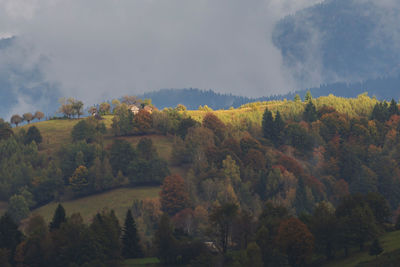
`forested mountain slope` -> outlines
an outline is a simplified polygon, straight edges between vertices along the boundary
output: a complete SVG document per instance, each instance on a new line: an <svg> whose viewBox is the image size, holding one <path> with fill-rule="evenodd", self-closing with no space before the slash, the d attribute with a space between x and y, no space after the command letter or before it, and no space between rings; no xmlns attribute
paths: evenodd
<svg viewBox="0 0 400 267"><path fill-rule="evenodd" d="M328 0L300 11L283 19L276 25L273 35L274 42L281 52L287 67L291 69L297 78L305 82L317 79L323 83L330 83L338 81L352 82L399 74L399 62L400 62L398 33L400 29L398 21L398 12L399 4L395 1Z"/></svg>
<svg viewBox="0 0 400 267"><path fill-rule="evenodd" d="M219 263L248 265L254 254L258 263L298 266L298 262L320 265L331 262L335 256L345 257L357 250L363 251L388 230L400 229L400 164L400 111L396 101L381 102L364 94L351 99L332 96L314 98L308 92L304 99L248 103L236 109L212 111L208 109L188 110L183 106L161 110L141 108L135 115L127 105L138 98L129 97L112 105L103 102L92 117L78 119L71 116L11 128L8 123L0 120L0 200L8 202L7 214L2 217L4 233L19 223L27 236L7 245L9 250L4 257L29 264L38 259L44 267L46 262L57 262L55 266L94 264L99 261L108 263L131 257L157 256L163 264L179 264L186 265L195 260L205 266L213 266ZM127 223L136 229L135 253L125 255L124 248L130 243L122 241L118 220L129 207ZM87 225L88 215L72 214L58 206L49 228L42 216L29 214L33 210L49 219L57 202L62 202L72 211L95 213ZM45 242L52 253L35 252L38 258L31 258L30 252L37 240ZM85 203L92 206L105 202L91 200L99 197L110 198L112 211L97 206L83 209ZM76 251L77 258L64 256L60 251ZM76 234L80 241L71 243L69 238ZM36 236L35 227L41 227L43 235ZM288 243L302 249L286 250ZM115 192L125 192L119 199ZM206 248L210 241L214 249ZM141 190L146 185L150 190Z"/></svg>

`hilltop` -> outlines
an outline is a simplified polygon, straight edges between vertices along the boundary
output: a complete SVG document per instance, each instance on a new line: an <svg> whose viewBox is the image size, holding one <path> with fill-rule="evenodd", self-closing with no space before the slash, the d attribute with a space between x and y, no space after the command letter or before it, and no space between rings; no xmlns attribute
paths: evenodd
<svg viewBox="0 0 400 267"><path fill-rule="evenodd" d="M271 253L292 253L285 250L276 251L288 240L308 249L300 253L305 261L334 264L342 261L343 255L350 253L342 262L370 260L363 252L375 238L381 238L387 253L395 253L398 244L388 245L393 235L384 233L400 228L393 223L400 212L398 192L400 167L396 160L400 152L398 133L400 125L400 110L396 101L382 102L363 93L354 98L344 98L331 95L315 98L308 92L303 102L298 96L293 100L251 102L236 108L214 110L206 106L191 111L182 105L161 110L155 109L148 100L134 110L132 103L141 103L134 97L125 97L124 102L104 103L90 109L97 115L78 119L66 109L68 116L11 128L1 120L0 165L0 198L9 203L8 207L1 203L0 207L8 208L13 220L19 221L23 229L28 229L35 218L42 218L46 226L52 219L57 203L62 203L71 222L90 229L103 220L124 221L126 211L130 209L135 219L142 246L150 257L158 256L161 262L167 261L153 251L152 246L157 245L154 238L160 235L159 228L168 223L178 246L171 246L174 261L186 264L194 257L198 257L202 250L184 258L178 257L187 249L211 239L222 252L206 258L216 262L225 250L238 255L254 246L264 255ZM236 243L228 244L220 241L221 235L213 230L220 222L217 217L228 209L231 229L248 229L253 245L243 243L242 230L228 233ZM235 256L231 262L247 262L246 256ZM292 227L301 233L301 238L293 238ZM323 249L327 240L333 243L334 249ZM259 229L268 228L268 237ZM269 242L257 244L259 237ZM334 238L339 234L347 237L339 240ZM332 229L328 236L321 229ZM263 258L262 261L270 262L272 258ZM98 234L89 231L89 236Z"/></svg>

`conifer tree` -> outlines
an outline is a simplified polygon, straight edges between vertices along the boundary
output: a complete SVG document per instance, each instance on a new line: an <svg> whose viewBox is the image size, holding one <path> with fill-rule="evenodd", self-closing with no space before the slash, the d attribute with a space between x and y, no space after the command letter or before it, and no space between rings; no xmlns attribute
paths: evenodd
<svg viewBox="0 0 400 267"><path fill-rule="evenodd" d="M136 224L132 215L131 210L128 210L126 215L124 229L123 227L122 246L122 254L124 258L139 258L143 256L143 254L139 241L140 240L137 231Z"/></svg>
<svg viewBox="0 0 400 267"><path fill-rule="evenodd" d="M52 220L49 225L50 231L52 231L56 229L59 229L62 223L66 222L66 215L64 207L60 204L59 204L56 209Z"/></svg>
<svg viewBox="0 0 400 267"><path fill-rule="evenodd" d="M399 109L397 104L395 100L393 98L391 101L388 109L390 116L395 115L399 115Z"/></svg>
<svg viewBox="0 0 400 267"><path fill-rule="evenodd" d="M14 256L15 250L17 246L22 240L23 235L18 229L18 224L16 224L10 215L6 212L0 219L0 248L3 248L9 250L12 258Z"/></svg>
<svg viewBox="0 0 400 267"><path fill-rule="evenodd" d="M167 264L176 261L175 248L177 242L173 234L173 227L171 224L168 214L164 213L161 217L159 223L158 229L155 233L153 243L155 247L157 252L157 256L162 262Z"/></svg>
<svg viewBox="0 0 400 267"><path fill-rule="evenodd" d="M310 102L312 100L312 96L310 91L309 89L306 93L304 100L306 102Z"/></svg>
<svg viewBox="0 0 400 267"><path fill-rule="evenodd" d="M300 96L297 94L296 94L294 98L295 103L296 102L300 102L301 100Z"/></svg>
<svg viewBox="0 0 400 267"><path fill-rule="evenodd" d="M276 145L281 145L283 142L282 134L285 127L285 124L283 120L279 111L277 111L274 122L274 135L273 140Z"/></svg>
<svg viewBox="0 0 400 267"><path fill-rule="evenodd" d="M316 121L318 119L318 115L316 109L316 108L312 101L309 101L306 106L305 110L303 114L303 119L306 121L311 123L312 122Z"/></svg>
<svg viewBox="0 0 400 267"><path fill-rule="evenodd" d="M272 141L274 133L274 122L272 114L272 112L267 109L269 108L266 108L264 114L263 113L262 128L264 137Z"/></svg>

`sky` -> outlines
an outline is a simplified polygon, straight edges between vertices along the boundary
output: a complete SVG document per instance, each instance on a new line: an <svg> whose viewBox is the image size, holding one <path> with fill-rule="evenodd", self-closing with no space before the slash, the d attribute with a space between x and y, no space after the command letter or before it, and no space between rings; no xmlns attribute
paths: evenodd
<svg viewBox="0 0 400 267"><path fill-rule="evenodd" d="M0 0L0 39L17 36L17 48L8 51L7 60L0 56L0 65L12 61L27 68L34 66L40 69L45 81L58 86L63 96L79 98L89 104L118 97L127 94L132 95L163 88L199 88L254 97L286 92L298 88L289 71L283 66L280 52L272 45L271 34L275 23L280 19L301 9L319 2L321 0L255 0L249 1L235 0L115 0Z"/></svg>

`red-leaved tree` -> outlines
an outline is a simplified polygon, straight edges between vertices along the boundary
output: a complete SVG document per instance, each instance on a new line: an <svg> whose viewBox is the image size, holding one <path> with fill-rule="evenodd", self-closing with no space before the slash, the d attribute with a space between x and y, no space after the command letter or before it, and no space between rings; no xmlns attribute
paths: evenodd
<svg viewBox="0 0 400 267"><path fill-rule="evenodd" d="M171 216L175 215L178 212L189 206L189 196L185 190L184 179L180 176L176 174L172 174L174 175L167 176L164 180L160 194L161 210L167 213Z"/></svg>

